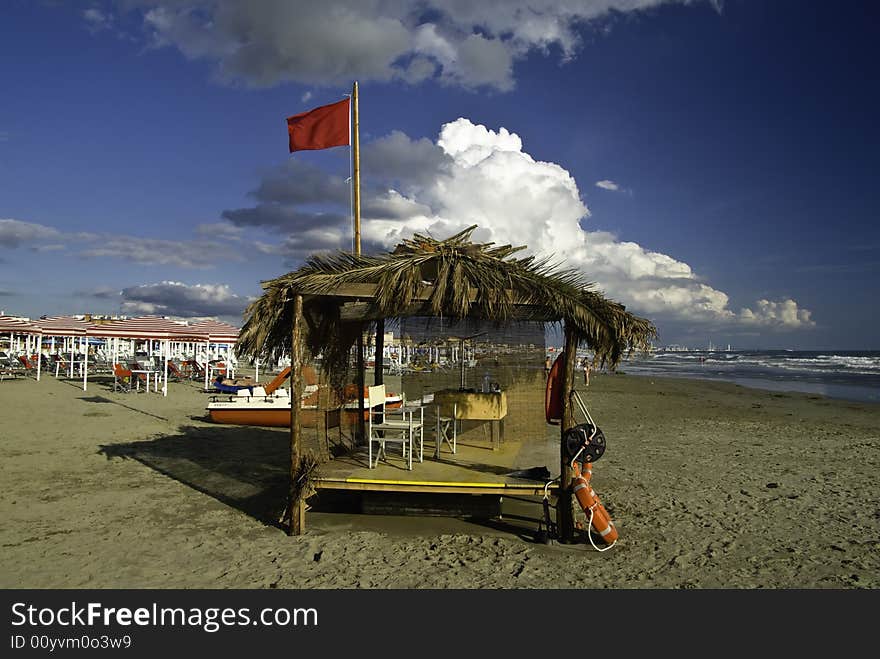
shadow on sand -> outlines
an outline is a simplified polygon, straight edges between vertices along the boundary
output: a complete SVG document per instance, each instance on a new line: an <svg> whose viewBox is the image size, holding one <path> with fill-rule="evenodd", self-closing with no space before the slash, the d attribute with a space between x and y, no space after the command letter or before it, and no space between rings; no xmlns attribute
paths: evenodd
<svg viewBox="0 0 880 659"><path fill-rule="evenodd" d="M133 459L162 474L239 510L267 525L280 528L279 519L285 506L288 481L289 435L284 429L228 426L209 427L185 426L180 428L179 434L128 443L102 445L98 452L109 458Z"/></svg>
<svg viewBox="0 0 880 659"><path fill-rule="evenodd" d="M101 445L98 452L108 458L132 459L174 480L239 510L268 526L284 529L280 521L286 505L288 487L289 435L288 429L219 425L215 426L182 426L178 434L127 443ZM499 503L483 497L472 497L467 501L446 495L401 497L388 494L366 497L360 493L323 490L308 500L310 511L354 514L365 513L431 517L446 517L463 519L476 525L514 534L525 540L532 540L534 530L540 518L534 515L537 509L533 502L525 518L514 514L499 518ZM318 442L313 439L303 449L320 456Z"/></svg>

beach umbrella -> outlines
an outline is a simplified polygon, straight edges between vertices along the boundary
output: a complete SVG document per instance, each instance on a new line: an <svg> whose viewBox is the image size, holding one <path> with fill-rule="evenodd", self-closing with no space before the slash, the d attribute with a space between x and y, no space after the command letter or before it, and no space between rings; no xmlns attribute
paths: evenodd
<svg viewBox="0 0 880 659"><path fill-rule="evenodd" d="M206 320L198 321L188 326L190 330L197 332L203 336L206 343L205 389L207 390L209 386L209 370L207 366L208 358L207 352L211 343L222 344L226 344L229 348L228 352L232 353L232 348L235 344L240 333L240 329L221 321L208 319ZM258 381L258 371L254 379Z"/></svg>
<svg viewBox="0 0 880 659"><path fill-rule="evenodd" d="M75 358L75 347L78 342L84 354L82 363L83 377L83 390L87 391L88 347L84 343L88 324L85 320L70 316L52 316L50 317L42 317L33 322L42 328L44 336L68 338L71 357L69 369L69 377L73 378L73 373Z"/></svg>
<svg viewBox="0 0 880 659"><path fill-rule="evenodd" d="M199 334L190 330L186 325L160 316L143 316L101 324L93 324L89 326L89 335L94 337L156 341L161 342L164 366L163 373L163 395L167 396L168 362L171 341L193 341L202 339Z"/></svg>
<svg viewBox="0 0 880 659"><path fill-rule="evenodd" d="M42 333L42 329L37 325L23 318L8 316L0 316L0 334L9 334L10 338L10 353L12 350L15 334L41 337ZM40 381L41 363L41 351L38 349L37 369L36 380ZM38 339L38 346L40 344Z"/></svg>

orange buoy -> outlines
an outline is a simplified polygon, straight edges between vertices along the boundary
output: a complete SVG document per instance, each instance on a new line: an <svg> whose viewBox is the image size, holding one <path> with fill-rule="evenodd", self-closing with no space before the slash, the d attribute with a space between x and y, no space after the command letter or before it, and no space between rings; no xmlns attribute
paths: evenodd
<svg viewBox="0 0 880 659"><path fill-rule="evenodd" d="M590 525L607 545L613 544L618 538L618 533L605 508L586 478L582 475L578 475L572 481L574 493L583 510L590 518Z"/></svg>
<svg viewBox="0 0 880 659"><path fill-rule="evenodd" d="M560 353L554 362L548 374L545 389L545 415L547 423L553 425L559 425L561 422L563 402L563 371L564 353Z"/></svg>
<svg viewBox="0 0 880 659"><path fill-rule="evenodd" d="M581 463L576 461L572 463L572 474L573 480L580 476L589 484L592 477L592 462L585 462Z"/></svg>
<svg viewBox="0 0 880 659"><path fill-rule="evenodd" d="M585 480L589 483L591 481L592 473L592 462L584 462L581 468L581 474Z"/></svg>

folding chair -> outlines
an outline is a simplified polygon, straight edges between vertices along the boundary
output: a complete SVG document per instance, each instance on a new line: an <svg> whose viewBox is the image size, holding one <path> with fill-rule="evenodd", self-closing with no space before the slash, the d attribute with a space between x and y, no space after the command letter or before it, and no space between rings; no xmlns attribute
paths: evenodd
<svg viewBox="0 0 880 659"><path fill-rule="evenodd" d="M185 377L181 370L176 364L173 360L168 360L167 364L168 366L168 378L174 381L179 382L185 379Z"/></svg>
<svg viewBox="0 0 880 659"><path fill-rule="evenodd" d="M368 459L370 468L375 468L384 456L387 463L386 443L397 443L401 445L402 456L407 465L407 469L412 470L413 444L417 432L420 450L419 461L423 461L423 407L404 407L392 410L386 410L386 395L385 384L368 387L369 412L368 417ZM397 413L403 414L400 419L388 418ZM373 461L373 444L377 445L376 457ZM414 418L415 411L419 412L419 419Z"/></svg>
<svg viewBox="0 0 880 659"><path fill-rule="evenodd" d="M445 442L451 450L452 454L455 454L457 449L457 432L458 428L457 409L457 403L453 402L450 407L444 407L438 403L435 406L435 458L439 458L442 445Z"/></svg>
<svg viewBox="0 0 880 659"><path fill-rule="evenodd" d="M31 361L28 357L24 355L20 355L18 358L26 374L36 377L37 369L35 361Z"/></svg>
<svg viewBox="0 0 880 659"><path fill-rule="evenodd" d="M114 391L122 390L126 392L130 392L132 387L132 374L131 370L123 368L120 363L114 363L113 368L114 377L113 390Z"/></svg>

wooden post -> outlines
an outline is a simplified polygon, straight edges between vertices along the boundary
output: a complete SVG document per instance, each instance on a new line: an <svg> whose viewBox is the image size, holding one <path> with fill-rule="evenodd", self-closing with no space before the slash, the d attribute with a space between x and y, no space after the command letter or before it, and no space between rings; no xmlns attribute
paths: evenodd
<svg viewBox="0 0 880 659"><path fill-rule="evenodd" d="M375 359L374 380L375 385L383 384L384 378L384 354L384 343L385 323L384 319L379 319L376 323Z"/></svg>
<svg viewBox="0 0 880 659"><path fill-rule="evenodd" d="M294 305L291 338L291 390L290 394L291 406L290 441L290 474L288 514L289 518L289 524L288 535L301 535L304 531L304 503L301 497L302 489L297 486L296 480L299 470L301 458L301 415L302 373L303 361L301 336L302 332L302 296L298 293L294 298Z"/></svg>
<svg viewBox="0 0 880 659"><path fill-rule="evenodd" d="M573 330L566 327L564 332L565 338L564 355L563 401L560 442L560 484L557 502L557 527L560 541L564 543L572 542L574 538L574 521L572 511L572 493L571 489L572 475L569 458L563 439L567 430L574 426L574 411L571 402L571 393L574 381L577 344Z"/></svg>
<svg viewBox="0 0 880 659"><path fill-rule="evenodd" d="M329 461L333 459L333 453L330 446L328 417L330 413L330 403L329 388L324 373L319 379L318 390L317 411L317 435L319 439L323 437L325 452L324 458Z"/></svg>
<svg viewBox="0 0 880 659"><path fill-rule="evenodd" d="M365 409L364 404L365 373L364 356L363 331L363 325L359 323L356 351L356 366L357 374L356 379L357 399L358 403L357 434L359 444L364 442L366 433L366 426L364 416Z"/></svg>

